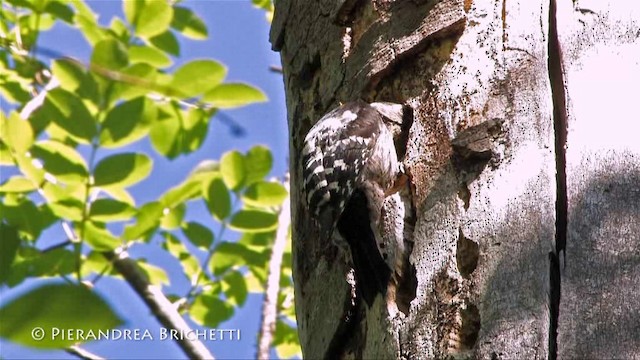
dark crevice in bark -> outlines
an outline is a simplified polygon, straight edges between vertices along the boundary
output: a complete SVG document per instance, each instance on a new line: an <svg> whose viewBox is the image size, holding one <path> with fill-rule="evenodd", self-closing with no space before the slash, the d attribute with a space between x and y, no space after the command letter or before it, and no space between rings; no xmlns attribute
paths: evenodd
<svg viewBox="0 0 640 360"><path fill-rule="evenodd" d="M555 139L556 173L556 231L554 252L550 253L550 318L549 345L549 359L553 360L557 359L557 334L561 288L560 264L559 257L561 252L566 256L565 250L567 233L568 200L567 195L566 162L567 118L565 86L561 51L557 28L557 8L555 0L550 0L549 20L548 64L553 106L553 115Z"/></svg>
<svg viewBox="0 0 640 360"><path fill-rule="evenodd" d="M461 228L459 230L459 236L456 249L456 263L458 270L463 278L469 278L470 276L475 270L477 266L479 258L479 245L474 241L465 237Z"/></svg>

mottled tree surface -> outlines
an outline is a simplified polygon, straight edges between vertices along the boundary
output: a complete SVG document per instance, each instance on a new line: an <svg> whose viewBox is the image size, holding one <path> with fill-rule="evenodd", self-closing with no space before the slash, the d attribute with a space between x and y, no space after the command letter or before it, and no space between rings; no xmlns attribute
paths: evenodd
<svg viewBox="0 0 640 360"><path fill-rule="evenodd" d="M453 1L328 0L324 1L277 0L270 41L282 55L291 139L292 203L296 299L300 337L305 357L390 358L441 358L449 356L508 358L640 357L640 268L639 213L640 147L634 127L640 119L633 109L640 72L638 12L604 7L587 9L583 1L495 1L491 0ZM416 213L411 262L416 271L417 289L408 314L389 315L381 295L371 308L354 298L354 281L343 255L331 244L320 242L302 196L300 154L305 133L324 113L340 103L360 98L366 101L389 101L407 104L414 111L403 161L412 181L412 200Z"/></svg>

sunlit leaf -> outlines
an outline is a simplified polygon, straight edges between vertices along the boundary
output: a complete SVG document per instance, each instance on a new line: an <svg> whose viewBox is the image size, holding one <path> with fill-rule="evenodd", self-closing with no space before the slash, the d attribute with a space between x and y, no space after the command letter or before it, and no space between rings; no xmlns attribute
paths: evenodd
<svg viewBox="0 0 640 360"><path fill-rule="evenodd" d="M88 175L88 170L84 159L75 149L57 141L43 140L36 143L32 150L33 157L38 158L42 163L46 171L60 180L70 182L85 182Z"/></svg>
<svg viewBox="0 0 640 360"><path fill-rule="evenodd" d="M229 192L222 179L216 176L210 183L205 195L206 203L210 213L218 220L221 221L227 218L231 211L231 200Z"/></svg>
<svg viewBox="0 0 640 360"><path fill-rule="evenodd" d="M168 29L173 17L173 9L167 1L161 0L144 0L144 6L137 14L134 24L137 35L148 38L163 33Z"/></svg>
<svg viewBox="0 0 640 360"><path fill-rule="evenodd" d="M279 358L284 359L301 356L301 351L299 343L298 336L296 329L283 322L282 320L278 319L276 323L276 329L273 341L273 345Z"/></svg>
<svg viewBox="0 0 640 360"><path fill-rule="evenodd" d="M164 106L161 110L158 115L157 121L154 122L150 130L150 138L153 148L159 153L171 159L172 159L179 155L182 142L182 126L180 118L180 109L173 110Z"/></svg>
<svg viewBox="0 0 640 360"><path fill-rule="evenodd" d="M57 110L57 115L54 112L52 121L65 131L67 135L77 142L85 143L89 143L97 131L96 123L93 117L82 101L75 95L67 91L60 88L56 88L47 93L46 102L50 104L53 109Z"/></svg>
<svg viewBox="0 0 640 360"><path fill-rule="evenodd" d="M258 182L251 185L246 189L242 197L243 201L247 204L253 206L267 207L272 206L280 206L287 195L287 191L281 184L274 182L266 182Z"/></svg>
<svg viewBox="0 0 640 360"><path fill-rule="evenodd" d="M201 60L194 60L187 63L175 71L171 86L174 90L179 92L183 97L191 97L200 95L215 87L223 81L227 71L224 65L216 61L207 59Z"/></svg>
<svg viewBox="0 0 640 360"><path fill-rule="evenodd" d="M267 258L264 254L250 249L244 245L236 243L226 242L222 242L217 245L209 265L212 272L216 275L221 275L230 268L251 265L263 265Z"/></svg>
<svg viewBox="0 0 640 360"><path fill-rule="evenodd" d="M98 42L93 49L90 62L91 66L91 69L100 73L104 70L118 70L128 65L128 55L126 49L122 43L114 39L106 39Z"/></svg>
<svg viewBox="0 0 640 360"><path fill-rule="evenodd" d="M170 283L169 278L165 270L161 267L156 266L149 263L141 260L137 260L136 263L149 282L154 285L159 286L166 285L167 287Z"/></svg>
<svg viewBox="0 0 640 360"><path fill-rule="evenodd" d="M203 96L202 101L209 103L215 107L225 109L234 108L258 102L266 102L268 99L262 91L250 85L242 83L225 83L219 85L207 92Z"/></svg>
<svg viewBox="0 0 640 360"><path fill-rule="evenodd" d="M100 138L101 145L108 147L118 147L126 145L136 141L145 136L149 130L150 124L157 118L157 107L154 102L145 97L138 97L131 100L124 102L109 110L105 120L101 129Z"/></svg>
<svg viewBox="0 0 640 360"><path fill-rule="evenodd" d="M235 190L239 189L242 185L246 176L244 156L237 151L231 151L224 153L220 161L220 170L224 181L228 188Z"/></svg>
<svg viewBox="0 0 640 360"><path fill-rule="evenodd" d="M107 229L102 225L97 224L90 221L86 221L83 228L82 228L84 240L96 251L110 251L116 248L122 244L121 240L116 237Z"/></svg>
<svg viewBox="0 0 640 360"><path fill-rule="evenodd" d="M182 232L192 244L199 248L203 250L207 250L211 245L213 241L214 237L213 233L206 227L197 222L188 222L182 225Z"/></svg>
<svg viewBox="0 0 640 360"><path fill-rule="evenodd" d="M22 176L13 176L8 179L0 185L0 193L14 193L30 192L36 189L36 185L30 180Z"/></svg>
<svg viewBox="0 0 640 360"><path fill-rule="evenodd" d="M176 56L180 56L180 46L174 34L170 31L166 31L153 37L149 39L150 43L157 48L172 55Z"/></svg>
<svg viewBox="0 0 640 360"><path fill-rule="evenodd" d="M171 208L166 207L164 210L164 215L161 220L161 228L167 230L174 229L179 227L184 217L186 211L186 207L184 203L183 203Z"/></svg>
<svg viewBox="0 0 640 360"><path fill-rule="evenodd" d="M176 6L174 9L173 19L170 26L182 33L186 37L197 40L203 40L207 38L208 34L206 24L191 10L187 8Z"/></svg>
<svg viewBox="0 0 640 360"><path fill-rule="evenodd" d="M151 65L157 68L164 68L172 65L172 60L162 51L152 47L142 45L140 46L131 46L129 49L129 59L131 63L146 63Z"/></svg>
<svg viewBox="0 0 640 360"><path fill-rule="evenodd" d="M29 122L20 118L20 116L15 112L11 112L7 118L2 114L0 121L0 128L3 142L16 152L23 154L30 148L34 140L34 132Z"/></svg>
<svg viewBox="0 0 640 360"><path fill-rule="evenodd" d="M250 149L245 156L246 182L248 184L263 180L265 176L267 176L271 170L273 162L273 158L270 149L261 145L257 145Z"/></svg>
<svg viewBox="0 0 640 360"><path fill-rule="evenodd" d="M25 293L0 307L0 317L3 323L0 327L0 336L18 344L40 348L58 349L73 345L82 340L75 337L53 336L55 329L59 329L63 324L65 329L74 329L74 331L82 331L86 334L90 331L95 332L96 336L98 331L111 329L121 325L123 321L96 292L82 286L65 283L44 285ZM44 331L42 340L34 338L33 332L35 328L40 328Z"/></svg>
<svg viewBox="0 0 640 360"><path fill-rule="evenodd" d="M182 183L175 187L169 190L160 198L160 202L166 207L173 207L188 200L190 200L200 196L201 194L201 185L200 181L193 179L187 179Z"/></svg>
<svg viewBox="0 0 640 360"><path fill-rule="evenodd" d="M255 210L241 210L232 216L229 226L231 229L243 232L264 232L274 230L277 228L277 216L276 214Z"/></svg>
<svg viewBox="0 0 640 360"><path fill-rule="evenodd" d="M53 214L62 219L73 221L81 221L83 216L83 203L75 199L68 198L54 202L49 202L48 205Z"/></svg>
<svg viewBox="0 0 640 360"><path fill-rule="evenodd" d="M158 227L163 210L163 206L158 202L153 202L142 205L136 217L136 224L126 226L123 235L124 239L129 240L136 240L147 236Z"/></svg>
<svg viewBox="0 0 640 360"><path fill-rule="evenodd" d="M91 205L89 215L90 219L95 221L106 222L127 220L133 217L136 212L135 208L128 203L108 198L102 198L94 201Z"/></svg>
<svg viewBox="0 0 640 360"><path fill-rule="evenodd" d="M180 240L176 237L168 232L163 232L165 240L163 244L163 248L176 258L180 263L183 269L186 278L193 284L197 281L197 277L200 272L200 266L196 258L191 255L191 254Z"/></svg>
<svg viewBox="0 0 640 360"><path fill-rule="evenodd" d="M73 15L74 15L73 11L70 7L63 3L59 1L53 0L49 0L46 4L44 11L70 24L73 22Z"/></svg>
<svg viewBox="0 0 640 360"><path fill-rule="evenodd" d="M104 158L97 164L94 173L94 184L97 186L109 187L113 186L120 187L127 187L141 181L148 176L152 168L152 160L146 155L138 153L121 153Z"/></svg>
<svg viewBox="0 0 640 360"><path fill-rule="evenodd" d="M206 294L199 295L191 306L189 312L193 320L200 325L215 328L222 322L232 317L234 312L231 306L218 298L218 297Z"/></svg>
<svg viewBox="0 0 640 360"><path fill-rule="evenodd" d="M223 290L225 293L229 302L236 306L242 306L245 302L247 298L248 294L248 287L245 279L243 275L238 271L230 271L225 274L222 280L223 282Z"/></svg>

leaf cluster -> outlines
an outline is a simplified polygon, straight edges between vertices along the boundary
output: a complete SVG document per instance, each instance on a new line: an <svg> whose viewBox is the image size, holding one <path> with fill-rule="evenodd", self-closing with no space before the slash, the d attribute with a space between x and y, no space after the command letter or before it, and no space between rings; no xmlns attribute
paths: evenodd
<svg viewBox="0 0 640 360"><path fill-rule="evenodd" d="M262 293L279 207L287 193L279 182L264 180L272 168L272 155L267 147L257 146L244 153L229 151L221 159L202 162L178 185L165 191L159 199L138 205L130 188L148 180L154 168L153 156L131 146L145 138L157 154L170 160L199 150L209 132L209 121L218 111L267 100L260 90L248 84L226 82L227 67L213 59L196 59L174 67L174 62L180 55L179 36L192 40L205 40L209 34L205 23L189 8L163 0L123 1L124 18L114 17L106 28L99 24L97 15L83 1L61 0L6 0L0 10L0 95L9 106L0 113L0 164L3 168L0 189L0 284L13 288L29 278L64 279L64 283L48 281L0 307L0 336L22 344L47 348L62 348L73 344L53 339L35 342L31 336L31 325L50 326L59 325L92 331L117 327L124 321L91 286L105 276L119 276L102 253L125 249L160 238L162 249L179 264L190 286L186 293L172 295L186 315L203 326L214 327L231 317L252 292ZM55 55L48 62L38 49L39 34L52 28L55 23L63 23L81 33L93 50L87 60ZM153 285L171 285L166 270L142 259L136 261ZM212 216L209 224L188 219L189 202L203 202ZM42 235L51 227L63 228L65 236L52 246ZM36 314L32 310L44 296L52 304ZM291 292L290 270L285 266L284 289ZM77 308L90 309L101 316L85 317Z"/></svg>

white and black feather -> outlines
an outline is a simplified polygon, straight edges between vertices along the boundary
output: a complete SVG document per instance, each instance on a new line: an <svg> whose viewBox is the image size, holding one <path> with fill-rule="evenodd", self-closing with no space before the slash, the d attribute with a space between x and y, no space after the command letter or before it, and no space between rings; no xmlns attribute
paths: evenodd
<svg viewBox="0 0 640 360"><path fill-rule="evenodd" d="M304 184L307 204L313 215L322 225L331 228L335 225L355 188L371 188L371 186L364 186L366 182L371 182L384 191L397 174L398 164L391 134L384 124L382 116L376 108L362 101L356 101L347 103L329 112L316 123L306 136L302 155Z"/></svg>

